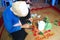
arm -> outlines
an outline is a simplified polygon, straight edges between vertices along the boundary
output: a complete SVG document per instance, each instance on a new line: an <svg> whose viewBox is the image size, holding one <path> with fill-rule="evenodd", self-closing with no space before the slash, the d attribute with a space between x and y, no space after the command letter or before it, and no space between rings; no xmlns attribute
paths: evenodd
<svg viewBox="0 0 60 40"><path fill-rule="evenodd" d="M28 24L23 24L25 25L21 25L21 28L30 28L30 25Z"/></svg>
<svg viewBox="0 0 60 40"><path fill-rule="evenodd" d="M21 30L21 27L20 26L14 27L13 25L12 18L13 16L8 12L10 11L7 12L6 10L3 14L3 18L5 27L8 32L10 33L14 32L18 30ZM18 19L15 21L18 22Z"/></svg>
<svg viewBox="0 0 60 40"><path fill-rule="evenodd" d="M15 26L13 27L20 26L22 27L20 28L29 28L31 26L28 24L24 24L23 26L19 20L19 23L18 23L12 26Z"/></svg>

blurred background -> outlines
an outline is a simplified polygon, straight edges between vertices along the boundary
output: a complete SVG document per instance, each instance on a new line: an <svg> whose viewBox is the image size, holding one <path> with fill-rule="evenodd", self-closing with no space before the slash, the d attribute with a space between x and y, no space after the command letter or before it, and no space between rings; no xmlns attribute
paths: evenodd
<svg viewBox="0 0 60 40"><path fill-rule="evenodd" d="M42 7L40 8L45 7L47 7L51 5L57 7L59 10L60 8L60 0L30 0L32 3L32 7ZM0 0L0 11L3 11L7 6L12 5L12 3L16 1L21 1L19 0ZM27 0L25 0L25 1L26 1Z"/></svg>
<svg viewBox="0 0 60 40"><path fill-rule="evenodd" d="M43 9L36 12L36 11L32 13L38 13L42 15L45 16L46 14L50 14L47 16L50 17L51 20L54 21L55 19L59 19L60 22L60 15L59 15L60 14L60 0L30 0L32 4L30 9L32 9L32 8L47 8L47 9ZM10 35L7 32L3 26L3 19L2 19L2 14L6 7L11 6L13 2L15 2L15 1L21 1L21 0L0 0L0 38L1 40L11 40L11 38L9 37ZM55 27L54 29L57 34L54 36L54 39L53 39L53 37L52 37L52 40L60 40L60 27L57 28ZM56 11L55 9L52 9L52 8L48 8L49 7L51 6L51 7L56 7L58 10ZM24 0L25 2L26 0ZM59 12L56 12L59 11ZM23 0L22 0L23 1ZM59 13L59 14L58 13ZM44 15L45 14L45 15ZM55 26L55 25L54 25ZM59 33L59 34L58 34ZM31 36L32 37L32 36ZM32 39L32 38L31 39ZM28 40L28 39L27 39ZM51 39L50 39L51 40Z"/></svg>

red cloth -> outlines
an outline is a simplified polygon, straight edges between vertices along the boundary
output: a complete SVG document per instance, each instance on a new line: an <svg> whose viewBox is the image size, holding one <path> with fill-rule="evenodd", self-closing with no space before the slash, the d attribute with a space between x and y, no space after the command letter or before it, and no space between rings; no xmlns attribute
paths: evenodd
<svg viewBox="0 0 60 40"><path fill-rule="evenodd" d="M0 28L2 26L3 22L2 16L0 19Z"/></svg>

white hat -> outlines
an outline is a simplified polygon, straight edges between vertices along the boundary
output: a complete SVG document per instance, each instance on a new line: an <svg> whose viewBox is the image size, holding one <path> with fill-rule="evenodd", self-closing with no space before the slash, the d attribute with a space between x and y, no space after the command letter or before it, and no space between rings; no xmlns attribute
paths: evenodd
<svg viewBox="0 0 60 40"><path fill-rule="evenodd" d="M18 17L23 17L27 16L29 11L28 12L28 7L25 1L16 1L18 2L14 2L12 5L11 9L15 15L20 16Z"/></svg>

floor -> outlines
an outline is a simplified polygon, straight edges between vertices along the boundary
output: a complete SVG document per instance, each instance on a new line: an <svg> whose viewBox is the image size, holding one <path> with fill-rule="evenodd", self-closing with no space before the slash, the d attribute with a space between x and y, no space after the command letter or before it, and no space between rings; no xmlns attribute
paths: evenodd
<svg viewBox="0 0 60 40"><path fill-rule="evenodd" d="M58 19L59 20L60 19L60 14L57 14L58 12L57 12L55 10L54 11L52 9L47 8L46 10L45 9L44 10L39 10L32 13L38 13L38 14L41 14L42 16L45 16L46 14L44 15L44 13L46 13L46 11L51 19L51 21L53 19L54 20L54 19ZM50 38L49 39L45 39L45 40L60 40L59 36L60 37L59 34L60 32L59 29L60 29L60 26L57 26L53 24L54 27L53 28L52 30L54 31L55 34L55 37L53 36ZM32 8L44 8L44 7L49 7L50 5L49 4L45 4L45 3L37 3L37 4L34 3L33 6L31 6L31 10ZM2 37L1 37L1 40L12 40L11 36L7 33L7 31L4 29ZM25 40L32 40L32 38L33 36L30 36L31 34L29 34ZM0 8L0 11L1 13L0 13L0 17L1 17L2 13L4 11L5 7ZM60 10L60 5L55 5L55 7L57 7ZM2 28L3 28L3 25L2 25ZM1 28L0 28L0 31L1 31ZM28 37L30 37L30 39ZM53 39L53 37L55 38ZM30 31L27 31L30 32ZM33 40L34 40L34 37ZM59 27L57 28L57 27ZM57 32L59 32L57 33ZM8 36L10 36L8 37ZM38 4L38 5L37 4ZM36 5L37 5L37 6ZM47 10L48 10L48 11ZM51 13L51 14L50 13ZM50 15L49 14L50 14ZM53 16L54 16L54 17Z"/></svg>
<svg viewBox="0 0 60 40"><path fill-rule="evenodd" d="M52 31L54 34L54 35L48 38L44 38L40 40L60 40L60 30L59 32L60 26L54 25L54 21L56 20L60 20L59 12L58 12L55 10L51 8L46 8L44 9L43 9L32 11L32 13L38 13L36 14L41 15L42 18L46 16L48 16L50 20L51 24L52 22L52 28L53 26ZM28 30L27 33L30 34L26 36L28 37L24 40L36 40L34 39L38 36L32 36L33 34L32 35L31 30L26 29ZM47 10L48 10L48 11L47 12Z"/></svg>

